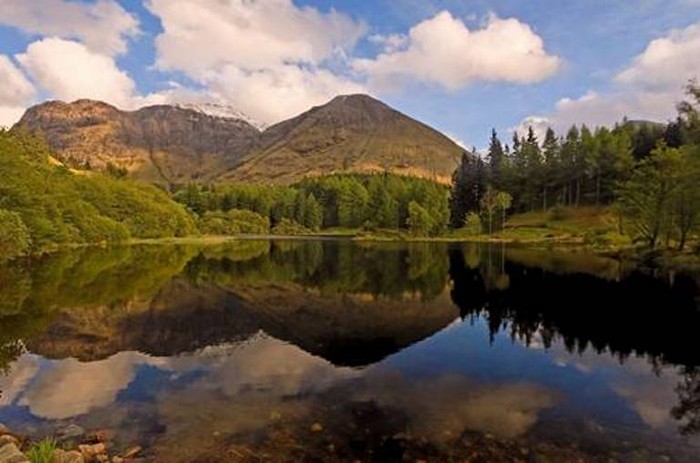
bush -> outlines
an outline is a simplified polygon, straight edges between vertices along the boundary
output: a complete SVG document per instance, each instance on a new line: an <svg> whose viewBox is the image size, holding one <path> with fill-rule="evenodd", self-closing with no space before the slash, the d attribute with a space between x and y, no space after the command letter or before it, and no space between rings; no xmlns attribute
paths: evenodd
<svg viewBox="0 0 700 463"><path fill-rule="evenodd" d="M22 220L19 214L2 209L0 209L0 261L4 260L8 260L26 253L30 247L31 241L28 229Z"/></svg>
<svg viewBox="0 0 700 463"><path fill-rule="evenodd" d="M296 222L290 219L284 218L272 228L272 233L275 235L287 235L291 236L308 235L313 233L311 230Z"/></svg>
<svg viewBox="0 0 700 463"><path fill-rule="evenodd" d="M269 233L270 225L268 218L254 212L246 210L233 209L226 212L206 212L200 220L199 225L200 231L206 234L225 235L248 234L265 234Z"/></svg>
<svg viewBox="0 0 700 463"><path fill-rule="evenodd" d="M461 229L468 235L478 235L482 233L483 227L481 219L478 213L474 212L467 213L464 223L464 227Z"/></svg>

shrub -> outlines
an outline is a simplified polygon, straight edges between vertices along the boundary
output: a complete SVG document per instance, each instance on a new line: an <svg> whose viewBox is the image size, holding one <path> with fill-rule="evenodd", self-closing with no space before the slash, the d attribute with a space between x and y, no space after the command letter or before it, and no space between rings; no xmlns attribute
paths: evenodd
<svg viewBox="0 0 700 463"><path fill-rule="evenodd" d="M29 232L20 215L0 208L0 261L13 258L21 255L29 250L31 242Z"/></svg>
<svg viewBox="0 0 700 463"><path fill-rule="evenodd" d="M267 234L270 229L270 224L268 218L254 212L246 210L233 209L226 212L217 211L215 212L206 212L200 220L199 227L202 233L221 235L252 234Z"/></svg>
<svg viewBox="0 0 700 463"><path fill-rule="evenodd" d="M470 212L466 216L463 229L466 234L471 235L478 235L482 233L483 227L481 219L478 213L474 212Z"/></svg>
<svg viewBox="0 0 700 463"><path fill-rule="evenodd" d="M311 230L296 222L290 219L284 218L272 228L272 233L276 235L288 235L292 236L305 235L313 234L312 230Z"/></svg>

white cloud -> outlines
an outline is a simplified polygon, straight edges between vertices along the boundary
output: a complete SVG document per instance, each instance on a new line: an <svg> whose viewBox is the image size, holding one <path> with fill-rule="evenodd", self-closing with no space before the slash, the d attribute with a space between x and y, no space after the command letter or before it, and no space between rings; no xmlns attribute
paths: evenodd
<svg viewBox="0 0 700 463"><path fill-rule="evenodd" d="M651 41L643 52L632 60L631 64L615 76L611 90L602 94L590 91L579 98L564 98L558 101L552 113L544 116L555 129L561 132L574 123L585 123L590 126L611 125L623 118L663 121L674 118L676 114L675 106L683 97L683 87L691 78L700 77L700 61L692 58L700 55L700 23L696 23L684 29L670 31L666 36Z"/></svg>
<svg viewBox="0 0 700 463"><path fill-rule="evenodd" d="M14 64L7 56L0 55L0 82L3 82L0 86L0 127L12 126L21 116L24 110L24 106L33 100L35 93L35 89L25 76Z"/></svg>
<svg viewBox="0 0 700 463"><path fill-rule="evenodd" d="M54 38L48 38L32 43L25 52L16 57L23 68L40 87L56 98L69 101L82 98L100 99L119 106L131 107L136 86L129 76L118 68L113 59L108 56L90 51L85 45L77 42Z"/></svg>
<svg viewBox="0 0 700 463"><path fill-rule="evenodd" d="M0 105L4 105L15 106L25 104L33 98L35 92L34 88L24 75L12 62L7 56L0 55L0 82L3 82L0 86Z"/></svg>
<svg viewBox="0 0 700 463"><path fill-rule="evenodd" d="M407 38L387 37L388 50L374 59L358 59L353 63L356 69L367 74L376 84L382 86L400 77L438 84L450 90L456 90L476 81L501 81L517 83L532 83L541 81L553 75L561 66L561 59L546 52L543 41L529 26L515 19L501 19L492 15L483 28L471 31L461 20L444 10L432 18L421 22L410 30Z"/></svg>
<svg viewBox="0 0 700 463"><path fill-rule="evenodd" d="M364 32L365 26L334 10L325 15L313 8L298 8L289 0L234 0L223 2L216 0L150 0L148 8L161 19L165 31L155 39L158 55L157 63L161 68L180 70L199 77L223 66L234 65L249 71L254 71L289 63L299 63L314 64L331 57L337 49L350 49Z"/></svg>
<svg viewBox="0 0 700 463"><path fill-rule="evenodd" d="M8 128L15 124L21 118L24 113L26 108L23 106L4 106L0 105L0 128Z"/></svg>
<svg viewBox="0 0 700 463"><path fill-rule="evenodd" d="M324 103L338 94L364 93L365 89L361 85L322 69L309 70L290 65L252 72L245 71L235 66L229 66L207 81L209 89L215 94L228 101L240 110L256 119L269 123L279 121L298 114L309 109L313 106Z"/></svg>
<svg viewBox="0 0 700 463"><path fill-rule="evenodd" d="M27 33L73 39L77 39L86 44L91 50L103 53L119 54L127 51L127 38L138 36L139 26L137 19L126 11L115 0L99 0L93 3L85 3L63 0L2 0L2 13L0 17L0 24L19 28Z"/></svg>
<svg viewBox="0 0 700 463"><path fill-rule="evenodd" d="M205 87L212 97L223 99L250 115L267 123L275 122L294 115L314 105L322 103L340 93L365 91L363 87L350 79L330 70L330 63L343 67L345 57L365 31L365 26L338 12L322 13L311 7L296 7L291 0L234 0L227 2L213 0L193 1L151 0L147 7L162 20L164 32L156 38L157 65L160 69L181 71Z"/></svg>
<svg viewBox="0 0 700 463"><path fill-rule="evenodd" d="M686 82L689 77L700 76L700 60L696 59L700 54L700 22L683 29L673 30L664 37L651 41L643 53L636 57L631 66L617 75L615 80L621 84L637 86L648 90L666 90L670 88L678 88Z"/></svg>

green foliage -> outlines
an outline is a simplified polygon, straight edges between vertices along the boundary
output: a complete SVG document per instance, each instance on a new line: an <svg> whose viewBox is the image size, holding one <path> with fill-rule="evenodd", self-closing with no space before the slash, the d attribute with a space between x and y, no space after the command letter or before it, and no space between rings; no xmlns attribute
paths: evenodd
<svg viewBox="0 0 700 463"><path fill-rule="evenodd" d="M285 220L291 220L312 231L331 228L355 229L362 228L409 229L409 205L412 201L418 204L430 215L432 224L429 234L440 234L446 229L449 213L447 198L448 190L443 186L428 180L387 174L375 175L344 174L310 178L292 186L281 186L234 184L201 186L193 184L185 186L175 192L174 198L202 218L208 212L227 211L234 208L250 210L269 218L273 227Z"/></svg>
<svg viewBox="0 0 700 463"><path fill-rule="evenodd" d="M14 258L23 254L29 250L31 243L31 239L27 228L21 218L19 214L5 210L0 209L0 261Z"/></svg>
<svg viewBox="0 0 700 463"><path fill-rule="evenodd" d="M53 463L54 459L54 452L57 447L55 439L46 438L30 447L26 454L31 463Z"/></svg>
<svg viewBox="0 0 700 463"><path fill-rule="evenodd" d="M226 212L220 211L213 211L205 212L199 221L199 229L202 233L216 235L258 234L267 234L270 229L270 224L268 218L254 212L246 210L232 209Z"/></svg>
<svg viewBox="0 0 700 463"><path fill-rule="evenodd" d="M469 212L466 217L462 229L466 234L471 235L478 235L482 233L483 229L483 225L480 217L478 213L474 212Z"/></svg>
<svg viewBox="0 0 700 463"><path fill-rule="evenodd" d="M651 248L655 247L660 236L670 222L670 206L678 186L678 179L681 163L681 156L678 149L672 149L662 146L652 152L650 158L643 160L630 179L622 188L620 192L620 203L623 214L634 231L635 235L646 241Z"/></svg>
<svg viewBox="0 0 700 463"><path fill-rule="evenodd" d="M144 238L183 236L197 232L193 219L181 206L171 201L166 193L155 187L92 173L76 174L62 166L50 165L48 149L37 139L18 131L2 131L0 135L0 208L19 215L29 235L32 252L41 251L63 244L78 244L122 241L131 237Z"/></svg>
<svg viewBox="0 0 700 463"><path fill-rule="evenodd" d="M487 181L487 175L486 168L483 161L474 154L464 152L463 156L460 164L453 175L452 189L449 201L450 213L450 224L455 228L459 228L464 222L466 215L470 212L479 210L481 200L486 189Z"/></svg>
<svg viewBox="0 0 700 463"><path fill-rule="evenodd" d="M434 229L433 221L430 213L416 202L413 201L409 203L409 214L408 223L409 229L414 235L421 236L429 236Z"/></svg>
<svg viewBox="0 0 700 463"><path fill-rule="evenodd" d="M272 228L272 234L282 236L300 236L312 234L313 232L312 230L290 219L284 218Z"/></svg>

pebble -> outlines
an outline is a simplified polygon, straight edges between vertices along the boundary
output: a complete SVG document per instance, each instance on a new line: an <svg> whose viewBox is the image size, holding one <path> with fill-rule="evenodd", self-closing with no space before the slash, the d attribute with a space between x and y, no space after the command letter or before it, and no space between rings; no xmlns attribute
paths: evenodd
<svg viewBox="0 0 700 463"><path fill-rule="evenodd" d="M54 452L54 463L84 463L85 459L81 453L77 451L67 451L60 449L56 449Z"/></svg>
<svg viewBox="0 0 700 463"><path fill-rule="evenodd" d="M11 443L7 443L0 448L0 463L29 463L29 461L26 457L18 448L15 444Z"/></svg>
<svg viewBox="0 0 700 463"><path fill-rule="evenodd" d="M0 425L0 435L9 433L10 432L8 428L4 425L1 422Z"/></svg>
<svg viewBox="0 0 700 463"><path fill-rule="evenodd" d="M314 423L310 428L311 431L317 433L322 432L324 428L323 427L320 423Z"/></svg>
<svg viewBox="0 0 700 463"><path fill-rule="evenodd" d="M112 440L114 436L114 432L109 430L96 430L98 431L90 432L87 436L87 441L94 443L100 443L100 442L104 443L108 442Z"/></svg>
<svg viewBox="0 0 700 463"><path fill-rule="evenodd" d="M56 437L59 442L61 442L73 439L78 439L84 436L86 432L85 429L75 424L71 424L61 429L56 433Z"/></svg>
<svg viewBox="0 0 700 463"><path fill-rule="evenodd" d="M21 447L18 439L12 435L10 434L0 435L0 447L2 447L8 444L13 444L17 447Z"/></svg>
<svg viewBox="0 0 700 463"><path fill-rule="evenodd" d="M138 446L136 446L129 448L123 455L124 460L125 459L129 459L133 458L137 455L142 451L142 447Z"/></svg>
<svg viewBox="0 0 700 463"><path fill-rule="evenodd" d="M101 443L90 445L79 445L78 449L83 456L85 461L89 462L96 461L100 461L97 457L106 453L106 448L105 444Z"/></svg>

